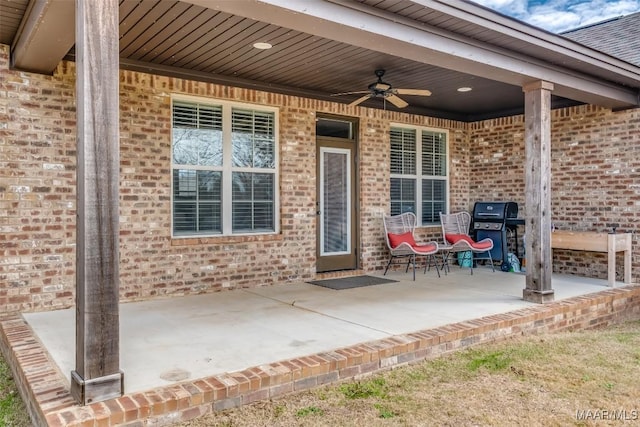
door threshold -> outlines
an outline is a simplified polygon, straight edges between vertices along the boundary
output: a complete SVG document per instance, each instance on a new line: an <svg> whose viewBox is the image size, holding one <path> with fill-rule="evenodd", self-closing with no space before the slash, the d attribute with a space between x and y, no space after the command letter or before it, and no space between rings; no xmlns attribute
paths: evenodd
<svg viewBox="0 0 640 427"><path fill-rule="evenodd" d="M347 277L363 275L366 274L364 270L360 269L352 269L348 270L343 270L324 272L317 272L314 279L318 280Z"/></svg>

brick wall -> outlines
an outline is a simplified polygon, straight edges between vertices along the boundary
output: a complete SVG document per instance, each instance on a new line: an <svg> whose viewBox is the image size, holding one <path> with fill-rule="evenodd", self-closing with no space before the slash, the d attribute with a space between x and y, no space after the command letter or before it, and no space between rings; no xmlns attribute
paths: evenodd
<svg viewBox="0 0 640 427"><path fill-rule="evenodd" d="M558 229L609 232L615 225L619 231L636 232L640 213L640 181L637 176L640 165L640 109L616 112L593 106L578 106L552 111L551 148L552 163L551 204L553 222ZM524 122L523 115L472 123L469 128L471 169L470 200L514 200L524 209ZM607 278L607 263L606 254L558 250L554 250L553 271L602 278ZM623 262L621 252L617 259L617 279L622 280ZM638 239L633 236L634 260L639 252ZM638 277L640 264L634 261L633 276Z"/></svg>
<svg viewBox="0 0 640 427"><path fill-rule="evenodd" d="M64 71L55 77L35 75L26 73L8 72L9 52L7 47L0 45L0 309L8 310L69 305L73 294L75 246L75 107L73 102L74 82Z"/></svg>
<svg viewBox="0 0 640 427"><path fill-rule="evenodd" d="M524 210L524 128L522 115L470 124L281 95L127 71L120 71L121 180L120 185L120 264L121 299L130 300L302 281L315 277L316 196L315 119L317 112L359 117L359 205L361 268L366 271L381 271L387 259L380 216L389 210L389 166L388 132L391 122L449 129L451 211L471 210L475 200L515 200ZM62 62L52 77L9 70L8 47L0 44L0 213L0 306L5 310L39 310L72 306L75 287L75 76L73 63ZM275 106L280 110L280 235L183 239L171 239L171 165L170 98L173 93ZM614 225L625 231L634 231L640 211L640 184L636 177L640 162L640 110L614 112L591 105L552 111L552 209L554 222L559 228L581 230L608 230ZM603 255L580 252L555 251L554 270L606 278L606 260ZM440 227L427 227L417 230L421 239L440 239ZM618 272L623 273L620 255Z"/></svg>
<svg viewBox="0 0 640 427"><path fill-rule="evenodd" d="M315 276L316 197L315 118L318 112L360 117L359 160L361 189L359 204L361 267L367 271L382 269L387 257L383 239L381 215L388 211L389 169L388 131L391 122L450 129L452 154L451 187L456 206L465 203L469 183L466 124L450 121L326 102L127 71L120 71L120 288L123 301L170 295L178 295L307 280ZM52 77L9 70L8 47L0 45L0 203L0 228L0 306L4 310L42 310L73 306L75 286L75 159L76 153L75 78L74 63L62 62ZM172 94L183 94L279 107L280 133L280 205L281 233L277 235L171 239L171 123L170 98ZM439 238L439 228L430 227L419 231L426 238Z"/></svg>

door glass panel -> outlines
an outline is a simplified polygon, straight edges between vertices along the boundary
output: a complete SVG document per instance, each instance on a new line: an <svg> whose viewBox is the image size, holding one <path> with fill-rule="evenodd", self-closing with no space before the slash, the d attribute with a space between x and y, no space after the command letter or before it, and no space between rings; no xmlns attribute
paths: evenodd
<svg viewBox="0 0 640 427"><path fill-rule="evenodd" d="M351 239L350 220L351 216L350 183L351 176L350 171L350 151L336 148L321 148L321 183L322 189L321 212L322 216L321 225L321 255L331 255L348 254L351 250Z"/></svg>

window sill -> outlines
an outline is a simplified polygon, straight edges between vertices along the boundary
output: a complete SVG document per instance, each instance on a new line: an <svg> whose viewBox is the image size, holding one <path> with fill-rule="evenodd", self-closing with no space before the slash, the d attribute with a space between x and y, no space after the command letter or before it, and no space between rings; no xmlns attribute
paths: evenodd
<svg viewBox="0 0 640 427"><path fill-rule="evenodd" d="M421 229L424 229L441 228L441 224L430 224L428 225L419 225L415 228Z"/></svg>
<svg viewBox="0 0 640 427"><path fill-rule="evenodd" d="M200 245L223 244L248 243L249 242L260 242L281 241L283 238L281 233L275 234L240 235L232 236L227 235L223 236L189 237L172 237L171 242L171 246L189 246Z"/></svg>

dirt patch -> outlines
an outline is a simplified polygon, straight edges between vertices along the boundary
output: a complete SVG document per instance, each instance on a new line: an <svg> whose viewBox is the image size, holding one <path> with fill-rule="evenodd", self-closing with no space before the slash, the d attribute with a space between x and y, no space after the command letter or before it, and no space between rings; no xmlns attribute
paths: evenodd
<svg viewBox="0 0 640 427"><path fill-rule="evenodd" d="M600 330L516 338L498 344L481 346L446 356L336 385L328 386L266 402L260 402L231 410L218 412L178 425L184 427L223 426L432 426L476 426L629 425L640 424L640 388L637 381L640 376L640 321Z"/></svg>

